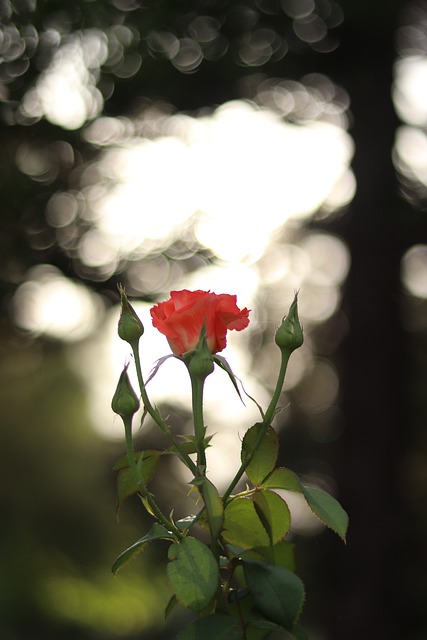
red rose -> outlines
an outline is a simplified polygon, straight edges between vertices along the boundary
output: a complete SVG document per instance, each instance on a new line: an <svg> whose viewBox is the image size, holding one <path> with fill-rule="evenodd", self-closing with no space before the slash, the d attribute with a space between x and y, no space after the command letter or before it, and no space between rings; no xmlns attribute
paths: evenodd
<svg viewBox="0 0 427 640"><path fill-rule="evenodd" d="M171 298L152 307L150 311L154 327L165 335L174 354L180 356L184 353L197 347L204 322L206 326L206 338L208 347L212 354L221 351L225 348L227 330L243 330L249 323L249 310L245 308L241 310L236 306L236 296L227 294L217 294L206 291L193 291L184 290L171 292Z"/></svg>

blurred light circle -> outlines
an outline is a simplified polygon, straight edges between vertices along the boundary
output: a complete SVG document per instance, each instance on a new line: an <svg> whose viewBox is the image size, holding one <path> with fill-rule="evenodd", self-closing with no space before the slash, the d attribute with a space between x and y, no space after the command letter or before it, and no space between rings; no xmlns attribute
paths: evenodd
<svg viewBox="0 0 427 640"><path fill-rule="evenodd" d="M395 108L400 118L408 123L413 125L424 126L427 122L427 59L423 56L412 56L398 60L394 68L395 76L392 95Z"/></svg>
<svg viewBox="0 0 427 640"><path fill-rule="evenodd" d="M66 192L58 192L52 196L47 205L46 216L49 224L57 228L67 227L76 217L78 212L78 204L74 195Z"/></svg>
<svg viewBox="0 0 427 640"><path fill-rule="evenodd" d="M336 370L332 363L324 359L317 359L313 363L311 368L302 380L300 384L293 390L294 396L299 406L309 413L313 413L322 412L334 404L338 395L339 387L339 378Z"/></svg>
<svg viewBox="0 0 427 640"><path fill-rule="evenodd" d="M350 257L349 252L343 241L337 237L329 234L319 233L313 233L304 238L300 245L308 254L311 265L310 281L327 286L335 285L339 285L347 276L350 264Z"/></svg>
<svg viewBox="0 0 427 640"><path fill-rule="evenodd" d="M173 33L166 31L151 31L147 37L147 45L149 50L154 56L159 55L171 59L178 54L180 47L179 40Z"/></svg>
<svg viewBox="0 0 427 640"><path fill-rule="evenodd" d="M37 265L27 275L27 279L17 290L12 301L12 312L18 326L36 335L44 334L61 340L72 341L83 339L93 330L97 321L101 315L102 310L100 299L91 294L83 285L75 283L68 279L57 269L49 265Z"/></svg>
<svg viewBox="0 0 427 640"><path fill-rule="evenodd" d="M403 285L410 294L419 298L427 298L427 245L420 244L412 247L406 252L401 261L401 277Z"/></svg>
<svg viewBox="0 0 427 640"><path fill-rule="evenodd" d="M172 64L180 71L184 73L189 73L194 71L199 66L203 59L203 53L199 44L194 40L190 38L182 38L179 42L179 49L176 54L171 59Z"/></svg>

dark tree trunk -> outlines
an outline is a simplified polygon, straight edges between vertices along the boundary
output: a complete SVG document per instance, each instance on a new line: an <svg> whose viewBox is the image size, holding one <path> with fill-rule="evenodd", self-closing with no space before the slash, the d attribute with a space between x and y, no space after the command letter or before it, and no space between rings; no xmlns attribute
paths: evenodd
<svg viewBox="0 0 427 640"><path fill-rule="evenodd" d="M334 227L347 242L351 255L351 270L347 281L343 307L349 321L349 331L339 357L343 364L341 373L342 407L345 417L345 429L332 448L331 464L336 474L339 498L351 516L347 547L341 549L331 537L325 537L324 580L330 582L331 590L322 602L320 614L329 640L358 640L365 638L392 640L413 637L407 607L410 593L405 593L404 559L410 536L406 533L404 518L406 508L402 494L402 470L408 446L404 371L405 337L401 322L401 302L400 261L404 251L413 238L407 217L412 215L398 195L396 178L391 158L397 122L391 99L392 68L396 55L393 45L393 29L382 29L365 15L365 23L353 24L343 33L341 46L338 52L340 80L350 94L354 125L351 132L357 146L353 166L357 182L357 193L346 217Z"/></svg>

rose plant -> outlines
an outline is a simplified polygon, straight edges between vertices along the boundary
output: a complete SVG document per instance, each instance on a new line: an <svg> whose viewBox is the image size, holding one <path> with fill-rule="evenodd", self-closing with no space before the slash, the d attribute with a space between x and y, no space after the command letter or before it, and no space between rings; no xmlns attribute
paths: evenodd
<svg viewBox="0 0 427 640"><path fill-rule="evenodd" d="M188 371L191 380L194 434L179 437L174 434L159 410L150 400L142 374L138 344L145 329L121 286L121 312L117 333L132 349L144 415L148 414L169 440L171 446L165 450L133 450L132 423L141 401L129 382L126 365L121 374L112 402L112 410L124 420L126 455L116 463L119 505L130 495L137 495L153 521L150 530L117 557L112 568L115 573L149 544L160 538L169 541L167 573L172 593L166 615L178 604L194 612L194 620L176 636L178 640L264 640L274 632L284 639L306 640L307 636L299 621L305 598L304 585L296 573L293 546L287 539L291 519L288 505L278 490L300 493L317 517L345 541L348 515L334 497L314 487L306 486L292 469L277 466L279 439L271 423L276 414L290 356L303 342L303 331L299 320L296 296L275 335L275 342L281 353L281 362L274 391L266 410L256 403L260 412L260 421L248 428L242 440L240 461L223 496L207 476L206 451L210 438L206 433L203 411L203 393L205 380L217 366L226 372L240 396L238 381L225 358L218 353L226 347L227 330L242 330L249 325L249 309L238 309L236 296L205 291L173 291L169 300L156 304L151 310L152 323L168 340L172 353L159 360L151 375L170 357L178 358ZM194 513L177 520L163 512L149 486L161 457L166 454L175 456L191 471L195 497ZM242 478L246 481L245 489L234 492ZM201 541L200 530L208 533L208 542Z"/></svg>

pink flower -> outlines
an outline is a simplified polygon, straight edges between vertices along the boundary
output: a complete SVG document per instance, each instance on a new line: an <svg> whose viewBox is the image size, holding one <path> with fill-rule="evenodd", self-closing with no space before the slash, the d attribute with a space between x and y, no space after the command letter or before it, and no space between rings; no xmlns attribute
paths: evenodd
<svg viewBox="0 0 427 640"><path fill-rule="evenodd" d="M170 299L153 306L150 311L154 327L165 335L174 354L180 356L184 353L196 348L199 341L203 325L205 324L207 345L212 354L222 351L225 347L227 330L235 330L239 331L247 327L249 323L249 310L245 308L241 310L236 306L236 296L227 294L216 294L209 291L183 291L172 291Z"/></svg>

